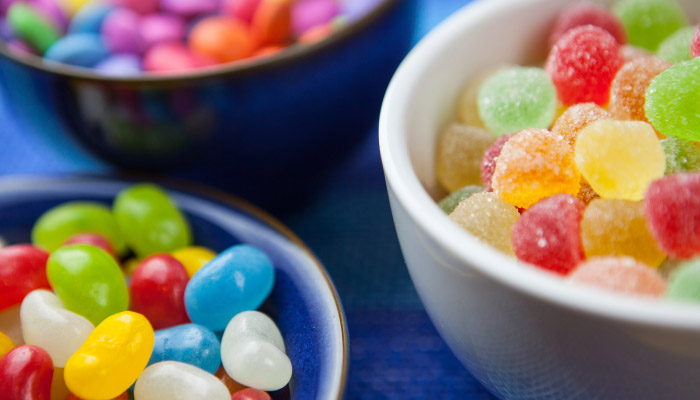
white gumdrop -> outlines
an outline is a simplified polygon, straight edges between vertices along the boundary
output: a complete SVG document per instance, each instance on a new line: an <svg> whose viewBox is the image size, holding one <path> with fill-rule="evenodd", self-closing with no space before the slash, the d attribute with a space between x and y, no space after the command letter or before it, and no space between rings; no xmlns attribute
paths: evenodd
<svg viewBox="0 0 700 400"><path fill-rule="evenodd" d="M231 400L231 395L226 386L215 376L195 366L175 361L163 361L151 365L144 370L136 382L134 390L135 400Z"/></svg>
<svg viewBox="0 0 700 400"><path fill-rule="evenodd" d="M25 343L39 346L46 350L51 357L55 367L63 368L70 357L81 346L95 327L86 318L67 310L60 299L50 291L39 289L29 293L22 302L20 310L20 318L23 336Z"/></svg>
<svg viewBox="0 0 700 400"><path fill-rule="evenodd" d="M292 365L286 353L282 336L274 321L264 314L257 311L246 311L238 314L231 320L225 329L221 344L222 363L226 371L233 379L242 384L256 389L268 391L277 390L285 386L291 378L292 372Z"/></svg>

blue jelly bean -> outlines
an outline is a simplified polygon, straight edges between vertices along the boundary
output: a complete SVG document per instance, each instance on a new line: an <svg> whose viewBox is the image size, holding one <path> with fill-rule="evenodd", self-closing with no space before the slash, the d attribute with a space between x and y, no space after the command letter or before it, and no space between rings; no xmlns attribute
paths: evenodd
<svg viewBox="0 0 700 400"><path fill-rule="evenodd" d="M72 65L91 68L103 60L108 57L109 53L101 37L94 34L81 33L79 34L73 34L65 36L53 44L44 55L45 59Z"/></svg>
<svg viewBox="0 0 700 400"><path fill-rule="evenodd" d="M163 361L177 361L193 365L213 374L218 370L221 361L220 348L220 342L216 335L209 329L203 326L195 324L186 324L156 331L153 351L150 359L148 365Z"/></svg>
<svg viewBox="0 0 700 400"><path fill-rule="evenodd" d="M132 76L140 74L141 70L141 62L139 57L132 54L115 54L102 61L95 66L95 70L100 72L104 75L111 76Z"/></svg>
<svg viewBox="0 0 700 400"><path fill-rule="evenodd" d="M250 245L235 245L222 252L198 271L189 281L185 291L185 304L188 315L193 322L203 325L215 331L223 330L231 319L240 312L257 309L267 297L271 291L274 283L274 268L271 261L264 252Z"/></svg>
<svg viewBox="0 0 700 400"><path fill-rule="evenodd" d="M115 7L112 5L99 2L91 2L78 10L73 17L70 22L68 29L68 34L83 33L88 33L99 34L104 20Z"/></svg>

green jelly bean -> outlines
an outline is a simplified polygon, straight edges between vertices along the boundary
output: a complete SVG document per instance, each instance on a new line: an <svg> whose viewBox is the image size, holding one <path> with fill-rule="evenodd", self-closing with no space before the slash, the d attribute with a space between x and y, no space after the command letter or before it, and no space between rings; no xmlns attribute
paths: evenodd
<svg viewBox="0 0 700 400"><path fill-rule="evenodd" d="M82 244L77 244L60 248L51 254L47 263L47 276L50 284L67 309L83 316L96 326L106 318L116 313L127 310L129 298L126 283L120 268L112 256L98 247Z"/></svg>
<svg viewBox="0 0 700 400"><path fill-rule="evenodd" d="M621 20L627 32L628 39L630 44L652 51L656 51L660 43L667 37L682 27L688 24L686 16L683 10L675 0L623 0L617 2L613 7L613 11Z"/></svg>
<svg viewBox="0 0 700 400"><path fill-rule="evenodd" d="M128 251L126 243L114 217L108 207L100 203L83 201L63 203L47 211L38 219L32 230L32 240L33 244L46 250L52 252L59 248L65 240L78 233L96 233L106 238L117 253L123 255Z"/></svg>
<svg viewBox="0 0 700 400"><path fill-rule="evenodd" d="M60 31L48 20L36 12L30 5L20 2L15 2L8 10L6 18L10 26L18 37L26 41L36 50L43 55L51 45L61 37Z"/></svg>
<svg viewBox="0 0 700 400"><path fill-rule="evenodd" d="M128 244L140 258L156 253L173 251L191 245L192 241L189 225L184 217L162 189L152 184L136 184L119 193L113 205L113 213L122 232Z"/></svg>
<svg viewBox="0 0 700 400"><path fill-rule="evenodd" d="M476 193L483 192L483 187L476 185L468 185L450 194L441 200L438 205L446 214L450 214L462 200L469 198L472 195Z"/></svg>
<svg viewBox="0 0 700 400"><path fill-rule="evenodd" d="M695 259L682 264L671 273L668 284L667 293L667 298L671 299L698 302L700 302L700 259Z"/></svg>
<svg viewBox="0 0 700 400"><path fill-rule="evenodd" d="M672 63L676 63L689 60L691 59L690 48L697 26L688 26L680 29L665 39L660 45L656 53L658 57Z"/></svg>

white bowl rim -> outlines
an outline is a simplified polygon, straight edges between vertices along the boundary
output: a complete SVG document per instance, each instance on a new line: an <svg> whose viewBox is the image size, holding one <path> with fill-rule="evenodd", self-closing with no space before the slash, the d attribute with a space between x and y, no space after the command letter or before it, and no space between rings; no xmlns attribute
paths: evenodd
<svg viewBox="0 0 700 400"><path fill-rule="evenodd" d="M529 267L484 244L453 223L438 207L422 185L413 169L405 136L406 129L405 116L411 93L432 61L465 27L478 21L493 17L510 4L517 2L521 5L540 5L547 0L476 0L468 4L441 23L417 44L400 65L390 83L381 110L379 124L379 147L387 185L413 222L458 258L486 276L510 288L529 296L582 313L652 327L692 331L700 331L700 305L627 296L578 285L567 284L559 277L535 267Z"/></svg>

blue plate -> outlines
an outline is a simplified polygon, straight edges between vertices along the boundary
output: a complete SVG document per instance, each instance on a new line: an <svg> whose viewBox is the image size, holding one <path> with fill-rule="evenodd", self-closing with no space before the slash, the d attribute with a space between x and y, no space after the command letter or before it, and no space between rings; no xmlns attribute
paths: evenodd
<svg viewBox="0 0 700 400"><path fill-rule="evenodd" d="M261 308L276 321L283 335L288 354L293 364L293 377L288 387L272 394L275 399L336 399L342 397L347 376L349 353L346 321L337 293L325 269L304 244L288 229L260 210L238 199L207 189L198 188L187 192L168 188L169 193L187 217L192 227L195 243L219 251L238 243L251 244L265 251L271 258L276 268L276 279L273 291ZM0 178L0 235L9 243L29 242L32 225L43 212L56 205L71 200L91 200L110 204L117 193L134 182L81 177L73 178L53 177L29 178Z"/></svg>

